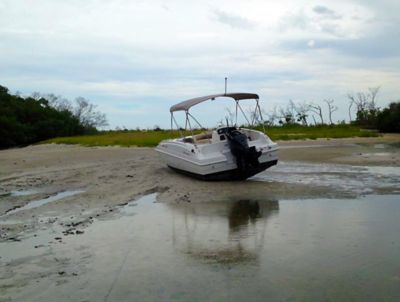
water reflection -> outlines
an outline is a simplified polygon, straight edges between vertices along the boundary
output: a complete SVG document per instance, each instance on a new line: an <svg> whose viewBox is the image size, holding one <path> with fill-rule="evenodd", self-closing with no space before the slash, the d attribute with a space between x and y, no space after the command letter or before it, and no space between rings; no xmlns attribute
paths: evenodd
<svg viewBox="0 0 400 302"><path fill-rule="evenodd" d="M64 236L61 243L51 240L62 232L54 228L41 230L33 237L17 242L0 242L0 300L25 301L28 297L38 301L72 300L78 301L398 301L400 296L400 204L398 195L371 195L358 199L321 199L273 201L263 200L242 200L201 203L185 203L177 204L155 203L155 193L121 208L121 217L115 213L108 219L97 219L79 236ZM1 282L13 285L2 291ZM54 286L55 281L63 281ZM61 276L56 272L65 272Z"/></svg>
<svg viewBox="0 0 400 302"><path fill-rule="evenodd" d="M172 239L174 248L191 257L207 263L231 264L235 264L247 262L258 262L260 252L263 247L268 218L277 213L279 209L279 202L268 200L258 201L250 200L211 202L206 203L174 204L168 206L172 211Z"/></svg>

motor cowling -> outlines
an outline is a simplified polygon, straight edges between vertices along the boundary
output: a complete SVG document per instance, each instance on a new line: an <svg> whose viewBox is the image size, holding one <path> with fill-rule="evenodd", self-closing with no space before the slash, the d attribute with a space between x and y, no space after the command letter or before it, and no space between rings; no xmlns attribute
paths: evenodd
<svg viewBox="0 0 400 302"><path fill-rule="evenodd" d="M231 153L235 156L237 165L239 170L245 173L249 168L258 166L259 164L258 158L261 156L262 152L256 150L255 146L249 147L248 143L248 139L246 135L235 129L234 129L226 133L231 151Z"/></svg>

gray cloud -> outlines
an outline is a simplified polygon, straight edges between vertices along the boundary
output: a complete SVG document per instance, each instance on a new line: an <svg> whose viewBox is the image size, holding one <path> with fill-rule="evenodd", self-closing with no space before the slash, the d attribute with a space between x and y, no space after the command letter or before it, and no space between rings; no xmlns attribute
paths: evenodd
<svg viewBox="0 0 400 302"><path fill-rule="evenodd" d="M336 19L342 19L342 16L338 14L333 10L325 6L319 5L318 5L313 8L313 12L317 14L322 15L326 18L338 20Z"/></svg>
<svg viewBox="0 0 400 302"><path fill-rule="evenodd" d="M321 24L321 31L337 37L342 37L343 35L341 30L338 24L323 23L325 24Z"/></svg>
<svg viewBox="0 0 400 302"><path fill-rule="evenodd" d="M310 19L304 14L303 10L300 10L295 13L285 16L281 19L279 26L280 30L286 31L287 30L293 28L304 30L308 29L310 26Z"/></svg>
<svg viewBox="0 0 400 302"><path fill-rule="evenodd" d="M348 56L372 59L384 59L400 57L400 34L395 25L390 27L385 27L378 33L364 37L355 39L315 39L313 45L313 49L331 49ZM297 51L310 51L309 40L304 39L287 41L281 44L282 48ZM373 64L372 60L369 64Z"/></svg>
<svg viewBox="0 0 400 302"><path fill-rule="evenodd" d="M332 36L338 37L342 37L343 35L340 24L340 21L335 21L340 18L334 18L329 12L335 13L324 7L324 11L328 10L329 14L325 13L323 14L324 18L318 18L307 15L302 9L296 12L286 16L281 19L279 27L281 31L285 31L289 29L295 29L304 31L315 32L320 32L328 34ZM325 15L329 16L326 19Z"/></svg>
<svg viewBox="0 0 400 302"><path fill-rule="evenodd" d="M216 9L218 10L214 10L214 16L217 21L233 28L237 28L249 30L253 29L256 25L257 24L253 22L246 18L223 11Z"/></svg>

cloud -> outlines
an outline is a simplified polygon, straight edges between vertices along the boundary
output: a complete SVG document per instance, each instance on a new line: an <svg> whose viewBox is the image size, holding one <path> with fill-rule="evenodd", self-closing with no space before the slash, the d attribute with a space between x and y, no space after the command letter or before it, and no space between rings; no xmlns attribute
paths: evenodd
<svg viewBox="0 0 400 302"><path fill-rule="evenodd" d="M323 15L325 18L339 20L337 19L342 19L343 16L339 15L333 10L325 6L319 5L313 7L313 12L320 15Z"/></svg>
<svg viewBox="0 0 400 302"><path fill-rule="evenodd" d="M280 20L279 29L283 31L287 31L291 29L296 29L305 30L309 28L310 26L310 18L305 14L303 10L301 10L291 13L290 13L285 16Z"/></svg>
<svg viewBox="0 0 400 302"><path fill-rule="evenodd" d="M313 43L313 49L328 49L340 54L350 57L354 59L358 58L379 59L400 59L400 33L396 26L387 26L381 28L381 30L373 34L357 38L346 38L334 39L326 38L312 39ZM304 38L294 39L282 43L281 46L285 49L293 51L307 51L310 49L309 44L310 39ZM371 61L367 64L373 65L375 61Z"/></svg>
<svg viewBox="0 0 400 302"><path fill-rule="evenodd" d="M387 92L387 100L399 96L400 60L399 18L395 8L399 0L382 0L383 4L370 0L331 1L329 6L310 4L305 0L264 1L216 0L211 7L203 1L163 0L151 1L107 0L83 1L73 0L68 1L38 0L40 4L30 7L28 15L20 13L27 7L24 0L0 0L0 84L27 94L33 91L52 92L72 99L77 96L88 98L108 114L111 127L122 124L128 127L161 125L168 128L168 108L174 103L193 97L223 91L225 75L229 78L228 90L257 92L266 102L266 110L274 103L284 104L290 99L302 100L344 97L348 89L363 90L370 86L382 85L382 93ZM204 114L204 121L221 118L215 108Z"/></svg>
<svg viewBox="0 0 400 302"><path fill-rule="evenodd" d="M303 7L287 12L286 15L282 16L278 28L285 33L296 33L298 38L302 35L304 39L322 38L341 39L354 39L371 34L370 30L378 25L376 20L374 21L373 13L367 8L355 6L352 2L343 6L339 6L343 14L339 14L334 10L325 6L319 5L313 7L312 10L308 10Z"/></svg>
<svg viewBox="0 0 400 302"><path fill-rule="evenodd" d="M216 9L216 10L213 11L215 19L219 22L221 23L229 26L236 29L242 29L249 30L254 29L256 25L257 24L245 18L240 16Z"/></svg>

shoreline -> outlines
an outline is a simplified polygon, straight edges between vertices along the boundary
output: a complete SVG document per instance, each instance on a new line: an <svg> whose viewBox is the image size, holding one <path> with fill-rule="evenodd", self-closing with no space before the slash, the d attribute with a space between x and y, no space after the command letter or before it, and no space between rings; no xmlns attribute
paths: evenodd
<svg viewBox="0 0 400 302"><path fill-rule="evenodd" d="M85 218L110 211L117 206L151 193L158 193L157 200L163 202L200 202L211 200L271 199L275 200L286 199L318 198L322 196L328 198L354 197L360 194L357 190L339 188L334 185L328 185L317 180L337 166L344 167L339 171L334 173L329 177L346 176L353 172L355 178L358 172L353 171L358 167L364 169L384 167L400 167L400 149L396 147L383 149L387 143L400 144L400 135L391 135L377 138L365 138L293 141L278 142L280 148L278 165L261 173L263 178L258 177L245 181L223 182L207 182L194 179L177 173L168 168L159 158L153 148L141 147L87 147L76 145L60 145L54 144L29 146L22 149L0 150L0 216L17 207L22 207L35 200L48 198L61 192L82 190L82 193L64 198L27 211L22 211L8 216L17 221L30 221L33 225L38 224L34 221L41 213L50 211L57 212L62 216L69 216ZM396 193L398 188L391 186L380 188L378 178L375 185L372 181L371 192L382 194ZM315 177L315 181L309 183L303 182L300 175L298 179L290 179L291 173L302 173L301 164L311 170L303 176L308 177ZM33 190L34 193L21 196L7 195L9 192ZM17 223L12 234L21 229Z"/></svg>
<svg viewBox="0 0 400 302"><path fill-rule="evenodd" d="M343 226L343 218L347 216L348 228L359 230L363 236L364 220L373 216L372 227L376 227L376 217L368 212L387 208L381 221L386 221L389 214L397 212L390 207L400 194L400 138L300 141L280 143L279 164L245 181L206 182L178 174L165 166L152 148L124 147L86 147L75 145L37 145L24 148L0 151L0 265L1 269L0 298L26 300L27 295L38 299L67 301L79 295L81 301L103 299L105 293L98 288L110 288L126 284L121 280L135 280L138 285L143 280L132 267L145 267L144 274L159 274L159 266L154 270L154 259L165 259L165 252L176 256L178 265L194 256L231 265L249 255L252 260L269 254L265 251L243 254L243 246L257 238L271 246L277 246L272 242L287 242L282 250L286 255L297 251L292 244L298 245L298 236L307 235L313 243L331 245L331 235L346 239L349 233L345 228L336 229L337 222ZM211 249L195 248L181 254L183 246L178 244L184 239L204 244ZM229 249L215 250L221 241L225 246L236 246L240 239L244 242L238 253L231 253ZM333 230L320 237L315 237L322 230ZM127 258L130 262L123 269L121 279L117 280ZM213 234L220 234L221 238L211 241ZM392 224L397 227L398 217L393 217ZM353 250L354 239L348 239L349 245ZM198 236L191 236L193 230L198 230ZM131 295L136 297L141 285ZM216 224L217 228L210 231L208 227ZM148 257L151 252L161 256ZM393 245L388 243L388 249L393 250ZM360 239L359 233L354 233L355 238ZM262 232L268 224L266 235ZM163 268L169 268L169 261ZM327 223L333 226L326 228Z"/></svg>

